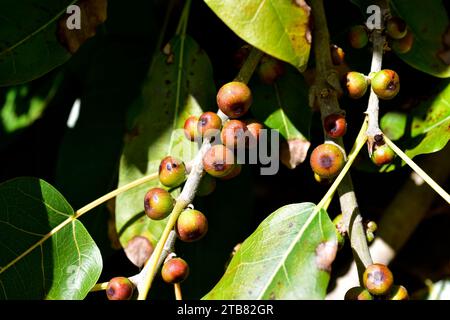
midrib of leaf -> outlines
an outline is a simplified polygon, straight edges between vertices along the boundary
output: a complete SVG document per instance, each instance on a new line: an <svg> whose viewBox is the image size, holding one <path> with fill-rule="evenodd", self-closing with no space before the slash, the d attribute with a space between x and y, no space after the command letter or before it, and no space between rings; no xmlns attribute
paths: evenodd
<svg viewBox="0 0 450 320"><path fill-rule="evenodd" d="M279 109L281 110L281 113L284 127L285 127L287 137L286 138L287 140L290 135L291 135L289 130L286 118L285 113L283 109L282 103L280 95L279 88L277 83L275 83L274 86L276 97Z"/></svg>
<svg viewBox="0 0 450 320"><path fill-rule="evenodd" d="M78 217L77 215L73 215L68 218L62 222L43 237L38 241L10 262L4 267L0 267L0 275L13 266L19 261L22 259L37 248L37 247L41 245L47 240L62 229L63 228L70 223L76 220Z"/></svg>
<svg viewBox="0 0 450 320"><path fill-rule="evenodd" d="M174 131L178 128L176 128L178 120L178 114L180 106L181 94L181 86L183 69L184 55L185 34L183 33L180 37L180 53L178 62L177 75L177 85L176 96L175 109L172 126L172 131L170 140L169 145L169 150L168 154L171 154L172 149L174 142Z"/></svg>
<svg viewBox="0 0 450 320"><path fill-rule="evenodd" d="M28 40L32 38L48 27L51 24L58 19L61 15L65 13L68 7L64 7L66 8L58 12L56 16L55 16L46 23L30 34L23 39L14 44L10 47L5 48L4 50L0 52L0 56L1 56L7 52L9 52L13 50ZM68 6L72 5L78 1L79 0L72 0Z"/></svg>
<svg viewBox="0 0 450 320"><path fill-rule="evenodd" d="M313 211L310 216L304 224L292 242L285 254L281 255L283 259L280 259L280 263L278 264L274 270L274 271L267 282L266 286L262 289L258 297L257 296L257 300L261 300L263 295L265 294L268 288L269 288L278 272L282 267L284 268L284 272L286 273L285 266L285 262L297 243L301 238L303 235L305 231L309 226L312 221L315 217L320 211L321 210L316 208L318 207L314 207ZM286 279L289 281L289 278Z"/></svg>

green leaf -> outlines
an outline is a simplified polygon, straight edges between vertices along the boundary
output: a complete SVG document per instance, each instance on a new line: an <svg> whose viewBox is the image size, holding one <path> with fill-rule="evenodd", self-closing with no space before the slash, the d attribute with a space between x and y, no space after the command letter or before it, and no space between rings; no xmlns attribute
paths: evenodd
<svg viewBox="0 0 450 320"><path fill-rule="evenodd" d="M450 66L440 59L438 54L445 50L442 41L442 37L446 30L449 24L449 20L445 6L441 0L421 1L423 0L390 0L391 11L393 16L398 16L405 20L410 30L414 36L414 43L410 51L404 54L397 55L408 64L421 71L437 77L445 78L450 77ZM373 0L350 0L360 8L365 16L367 7L374 4Z"/></svg>
<svg viewBox="0 0 450 320"><path fill-rule="evenodd" d="M438 54L445 49L442 40L443 34L445 33L450 22L444 5L441 0L424 1L420 0L392 0L391 3L392 14L403 18L414 35L414 43L412 48L407 54L397 54L400 58L413 67L434 76L443 78L450 77L450 66L440 59Z"/></svg>
<svg viewBox="0 0 450 320"><path fill-rule="evenodd" d="M315 211L315 204L309 203L287 205L279 209L265 219L251 236L247 238L230 263L223 277L218 283L203 299L324 299L330 276L331 265L336 255L337 243L335 228L324 209Z"/></svg>
<svg viewBox="0 0 450 320"><path fill-rule="evenodd" d="M61 194L45 181L34 178L19 178L0 184L0 299L83 299L99 278L102 268L102 258L96 245L82 224L76 220L72 221L56 232L55 228L75 214L73 210ZM13 261L39 241L40 245L15 262ZM52 231L55 232L50 239L43 241L43 237ZM11 262L15 263L7 267Z"/></svg>
<svg viewBox="0 0 450 320"><path fill-rule="evenodd" d="M73 52L89 37L95 32L95 27L106 18L106 0L95 0L83 1L78 3L81 8L81 20L83 28L71 30L67 29L65 16L68 6L74 4L78 0L49 0L45 1L35 0L25 0L21 1L11 0L1 0L0 5L0 26L0 82L0 86L17 84L32 80L48 72L68 60Z"/></svg>
<svg viewBox="0 0 450 320"><path fill-rule="evenodd" d="M58 73L49 77L38 79L29 83L10 87L6 90L0 93L0 102L3 106L0 112L1 120L3 129L6 134L10 134L16 131L27 127L40 117L55 95L62 82L62 74Z"/></svg>
<svg viewBox="0 0 450 320"><path fill-rule="evenodd" d="M407 115L403 113L392 111L394 112L389 112L385 114L382 118L380 122L380 127L384 134L390 139L394 141L398 140L404 135L407 123Z"/></svg>
<svg viewBox="0 0 450 320"><path fill-rule="evenodd" d="M148 79L143 88L143 107L140 114L136 120L134 128L127 138L121 160L119 174L119 186L123 185L147 175L157 172L161 159L167 155L171 155L179 158L186 162L192 159L198 150L198 145L187 140L182 129L185 121L191 114L198 115L202 113L201 106L214 106L215 91L210 61L204 51L189 37L184 38L176 37L165 47L163 53L158 52L148 75ZM143 215L143 198L149 188L160 185L156 180L119 195L116 202L116 225L122 245L126 247L128 241L137 235L146 236L154 245L159 237L165 225L165 220L159 221L152 221Z"/></svg>
<svg viewBox="0 0 450 320"><path fill-rule="evenodd" d="M308 87L303 77L299 72L292 68L287 68L287 72L272 85L266 85L258 81L253 81L251 85L254 98L254 102L252 108L252 112L254 116L268 127L276 130L286 139L289 149L289 159L286 159L282 153L282 160L288 167L295 168L298 164L303 162L307 154L310 144L308 140L311 125L312 113L308 103Z"/></svg>
<svg viewBox="0 0 450 320"><path fill-rule="evenodd" d="M299 0L295 1L255 0L205 0L206 3L231 30L244 40L255 47L274 57L289 63L302 71L305 70L309 56L311 44L311 32L309 28L310 8L304 1Z"/></svg>
<svg viewBox="0 0 450 320"><path fill-rule="evenodd" d="M444 148L450 139L450 80L446 80L444 88L437 96L423 103L411 113L412 121L408 130L410 130L411 140L406 143L406 154L412 158L418 155L437 152Z"/></svg>

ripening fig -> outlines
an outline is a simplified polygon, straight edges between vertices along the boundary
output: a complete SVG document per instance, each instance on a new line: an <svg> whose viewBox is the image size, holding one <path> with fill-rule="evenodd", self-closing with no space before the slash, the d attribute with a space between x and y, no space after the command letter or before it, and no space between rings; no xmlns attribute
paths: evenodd
<svg viewBox="0 0 450 320"><path fill-rule="evenodd" d="M394 52L398 53L399 54L403 54L407 53L411 50L414 43L414 34L409 30L408 29L406 36L403 38L398 40L394 40L391 42L391 46Z"/></svg>
<svg viewBox="0 0 450 320"><path fill-rule="evenodd" d="M229 180L234 178L240 174L242 170L242 165L240 164L235 164L233 169L229 174L225 176L220 178L222 180Z"/></svg>
<svg viewBox="0 0 450 320"><path fill-rule="evenodd" d="M221 137L222 143L226 146L231 149L237 148L238 146L245 147L245 135L247 130L247 126L244 122L240 120L233 119L226 122L223 126L221 133Z"/></svg>
<svg viewBox="0 0 450 320"><path fill-rule="evenodd" d="M264 55L261 59L261 61L258 67L257 72L261 81L266 84L272 84L281 76L285 73L285 68L283 62L268 55Z"/></svg>
<svg viewBox="0 0 450 320"><path fill-rule="evenodd" d="M234 81L224 84L220 89L217 95L217 102L219 109L231 119L238 118L246 114L249 109L253 99L251 91L249 87L243 82Z"/></svg>
<svg viewBox="0 0 450 320"><path fill-rule="evenodd" d="M340 65L344 63L345 57L345 53L343 49L338 46L334 44L333 43L330 47L331 56L333 64L336 65Z"/></svg>
<svg viewBox="0 0 450 320"><path fill-rule="evenodd" d="M124 277L115 277L110 280L107 286L106 291L107 298L110 300L130 300L133 294L134 289L134 285L128 278Z"/></svg>
<svg viewBox="0 0 450 320"><path fill-rule="evenodd" d="M192 209L188 209L183 211L178 218L176 225L176 231L178 236L180 240L187 242L191 242L199 240L205 236L208 230L208 223L206 218L203 213L197 210Z"/></svg>
<svg viewBox="0 0 450 320"><path fill-rule="evenodd" d="M353 287L347 291L345 295L344 300L372 300L374 299L370 292L365 289L362 287Z"/></svg>
<svg viewBox="0 0 450 320"><path fill-rule="evenodd" d="M400 80L398 74L394 71L389 69L385 69L376 73L372 79L371 78L371 83L372 89L377 95L380 99L387 100L393 99L398 93L400 89Z"/></svg>
<svg viewBox="0 0 450 320"><path fill-rule="evenodd" d="M383 295L387 294L390 290L393 284L393 277L392 273L385 265L381 264L372 264L367 267L363 275L363 282L365 287L371 294L376 295Z"/></svg>
<svg viewBox="0 0 450 320"><path fill-rule="evenodd" d="M398 285L394 285L386 296L386 299L389 300L409 300L409 295L407 290L404 286Z"/></svg>
<svg viewBox="0 0 450 320"><path fill-rule="evenodd" d="M221 129L222 125L222 121L221 119L216 113L207 111L209 112L204 113L199 117L197 127L197 131L200 136L205 137L211 137L217 133Z"/></svg>
<svg viewBox="0 0 450 320"><path fill-rule="evenodd" d="M159 179L161 183L167 187L172 188L177 187L185 181L186 177L186 168L184 163L180 160L170 156L166 156L161 162L159 168Z"/></svg>
<svg viewBox="0 0 450 320"><path fill-rule="evenodd" d="M332 114L327 116L324 120L324 128L327 135L332 138L336 138L343 137L345 134L347 130L347 123L344 115L340 114Z"/></svg>
<svg viewBox="0 0 450 320"><path fill-rule="evenodd" d="M352 71L353 72L348 72L346 75L346 85L348 96L353 99L358 99L364 96L367 91L368 86L368 82L366 76L363 74L358 72Z"/></svg>
<svg viewBox="0 0 450 320"><path fill-rule="evenodd" d="M186 261L181 258L176 257L171 259L165 262L161 270L161 274L163 279L166 283L173 284L180 283L184 281L188 277L189 273L189 267Z"/></svg>
<svg viewBox="0 0 450 320"><path fill-rule="evenodd" d="M205 174L202 178L197 189L197 193L195 193L199 196L205 196L209 195L215 190L216 186L216 179L210 175L209 174Z"/></svg>
<svg viewBox="0 0 450 320"><path fill-rule="evenodd" d="M399 17L390 17L386 23L386 31L387 35L393 39L401 39L405 37L407 33L407 25L405 21Z"/></svg>
<svg viewBox="0 0 450 320"><path fill-rule="evenodd" d="M248 119L250 120L245 120L245 122L247 129L247 135L248 141L247 139L246 144L247 148L251 149L255 148L258 144L260 137L262 131L260 130L264 129L264 125L256 120L252 119Z"/></svg>
<svg viewBox="0 0 450 320"><path fill-rule="evenodd" d="M345 162L344 154L339 147L333 144L329 143L325 143L320 145L314 149L311 155L310 162L311 167L314 172L321 177L328 179L335 178L333 177L337 176L344 166Z"/></svg>
<svg viewBox="0 0 450 320"><path fill-rule="evenodd" d="M372 162L376 165L379 166L385 165L390 163L394 160L395 156L395 152L386 144L384 144L380 146L379 145L375 145L375 149L371 157Z"/></svg>
<svg viewBox="0 0 450 320"><path fill-rule="evenodd" d="M189 117L188 117L185 122L184 125L184 132L187 139L191 141L195 141L198 135L197 127L198 125L198 117L193 115Z"/></svg>
<svg viewBox="0 0 450 320"><path fill-rule="evenodd" d="M203 158L203 166L205 171L212 176L218 178L226 176L233 171L235 165L234 154L231 150L223 145L214 145L206 152Z"/></svg>
<svg viewBox="0 0 450 320"><path fill-rule="evenodd" d="M146 194L144 198L144 207L146 215L150 218L154 220L161 220L167 217L171 212L174 206L175 201L171 195L168 191L161 188L151 188Z"/></svg>
<svg viewBox="0 0 450 320"><path fill-rule="evenodd" d="M360 49L366 46L369 40L366 28L362 25L356 25L351 28L348 35L348 39L350 43L351 46L356 49Z"/></svg>

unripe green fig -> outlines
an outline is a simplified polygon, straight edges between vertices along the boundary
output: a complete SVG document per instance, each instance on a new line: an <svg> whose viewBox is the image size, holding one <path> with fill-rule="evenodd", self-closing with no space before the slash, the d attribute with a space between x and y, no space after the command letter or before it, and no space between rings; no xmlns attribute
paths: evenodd
<svg viewBox="0 0 450 320"><path fill-rule="evenodd" d="M365 289L361 287L354 287L350 289L349 289L345 295L345 300L372 300L374 299L372 295Z"/></svg>
<svg viewBox="0 0 450 320"><path fill-rule="evenodd" d="M162 184L167 187L172 188L177 187L183 183L186 179L186 168L183 162L176 158L170 156L166 156L161 162L159 168L159 179Z"/></svg>
<svg viewBox="0 0 450 320"><path fill-rule="evenodd" d="M175 201L171 195L168 191L161 188L151 188L146 194L144 198L144 207L146 215L150 218L154 220L161 220L167 217L171 212L174 206Z"/></svg>
<svg viewBox="0 0 450 320"><path fill-rule="evenodd" d="M391 163L394 159L396 154L395 153L387 144L380 145L382 146L375 145L375 149L371 157L372 162L376 165L379 166L385 165Z"/></svg>
<svg viewBox="0 0 450 320"><path fill-rule="evenodd" d="M208 230L208 223L206 218L203 213L197 210L192 209L188 209L183 211L178 218L176 225L176 231L178 236L180 240L187 242L193 242L199 240L205 236Z"/></svg>
<svg viewBox="0 0 450 320"><path fill-rule="evenodd" d="M387 35L393 39L401 39L405 37L407 33L407 26L406 22L402 19L398 17L393 17L389 18L386 24L386 31Z"/></svg>
<svg viewBox="0 0 450 320"><path fill-rule="evenodd" d="M330 47L330 50L333 64L336 65L340 65L344 63L345 59L345 53L343 49L336 45L332 44Z"/></svg>
<svg viewBox="0 0 450 320"><path fill-rule="evenodd" d="M394 52L398 53L399 54L405 54L409 52L412 48L414 43L414 34L409 30L408 29L406 36L403 38L398 40L394 40L391 42L391 46Z"/></svg>
<svg viewBox="0 0 450 320"><path fill-rule="evenodd" d="M366 46L369 40L366 28L362 25L356 25L351 28L348 35L348 38L351 46L356 49L360 49Z"/></svg>
<svg viewBox="0 0 450 320"><path fill-rule="evenodd" d="M367 91L368 86L368 82L366 77L364 74L357 72L353 71L346 73L346 84L347 92L350 98L354 99L358 99L364 96Z"/></svg>
<svg viewBox="0 0 450 320"><path fill-rule="evenodd" d="M387 300L409 300L409 296L408 292L406 288L400 285L394 285L386 297Z"/></svg>
<svg viewBox="0 0 450 320"><path fill-rule="evenodd" d="M371 83L372 89L377 95L380 99L387 100L393 99L398 93L400 89L400 80L398 74L394 71L389 69L385 69L376 73L374 77L371 79Z"/></svg>

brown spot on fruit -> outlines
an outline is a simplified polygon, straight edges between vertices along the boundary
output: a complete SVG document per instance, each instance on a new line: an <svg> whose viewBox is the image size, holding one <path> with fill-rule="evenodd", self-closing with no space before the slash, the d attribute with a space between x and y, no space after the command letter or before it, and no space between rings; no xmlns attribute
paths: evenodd
<svg viewBox="0 0 450 320"><path fill-rule="evenodd" d="M71 15L72 14L65 14L59 19L58 24L57 33L58 41L73 55L85 41L96 34L96 28L102 23L106 21L107 15L107 0L81 0L76 3L79 6L81 15L80 17L81 21L81 25L79 29L69 29L67 26L67 22Z"/></svg>
<svg viewBox="0 0 450 320"><path fill-rule="evenodd" d="M331 266L336 257L337 249L337 245L335 242L327 241L328 242L323 242L318 245L316 249L316 260L315 258L316 265L319 269L328 272L332 271L331 270Z"/></svg>

